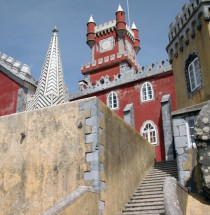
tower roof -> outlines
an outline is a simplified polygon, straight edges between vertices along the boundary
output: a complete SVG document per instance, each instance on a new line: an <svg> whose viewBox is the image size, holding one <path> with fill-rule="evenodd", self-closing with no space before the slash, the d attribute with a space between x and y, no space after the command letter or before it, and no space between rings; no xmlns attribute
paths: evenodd
<svg viewBox="0 0 210 215"><path fill-rule="evenodd" d="M124 12L120 4L119 4L117 12L122 12L120 11Z"/></svg>
<svg viewBox="0 0 210 215"><path fill-rule="evenodd" d="M133 30L137 30L137 28L134 22L133 23L131 29Z"/></svg>
<svg viewBox="0 0 210 215"><path fill-rule="evenodd" d="M35 94L34 95L27 105L27 110L31 110L49 106L67 102L68 100L67 87L66 89L65 85L62 66L58 39L58 31L56 25L53 30L53 32L51 40L44 64Z"/></svg>
<svg viewBox="0 0 210 215"><path fill-rule="evenodd" d="M89 19L88 23L92 22L95 23L93 18L92 13Z"/></svg>

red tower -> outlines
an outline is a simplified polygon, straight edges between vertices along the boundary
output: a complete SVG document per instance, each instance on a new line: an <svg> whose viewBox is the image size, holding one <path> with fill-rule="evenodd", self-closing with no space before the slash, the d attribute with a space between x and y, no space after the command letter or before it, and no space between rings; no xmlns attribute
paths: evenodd
<svg viewBox="0 0 210 215"><path fill-rule="evenodd" d="M120 5L116 13L116 19L112 21L105 23L102 25L96 26L96 25L91 14L89 21L87 25L87 43L91 49L92 53L91 62L86 65L87 66L82 66L82 73L85 75L86 79L90 80L93 84L103 76L109 75L113 80L114 75L118 75L126 70L133 68L137 70L139 66L137 62L136 55L138 51L135 50L140 49L139 44L138 32L137 28L131 30L129 26L126 25L125 18L125 13Z"/></svg>
<svg viewBox="0 0 210 215"><path fill-rule="evenodd" d="M166 113L162 113L163 107L166 103L172 110L176 110L176 103L174 81L173 72L170 64L165 65L164 61L144 67L138 65L136 56L140 49L139 32L134 22L131 29L126 25L125 18L125 13L119 4L115 20L96 26L92 16L87 25L88 29L87 38L87 43L92 51L92 58L90 63L82 67L81 71L84 76L84 80L79 82L79 92L70 95L70 100L79 99L94 96L96 96L129 124L135 128L137 132L141 133L149 142L155 146L156 157L156 161L161 161L173 158L174 154L172 144L167 138L168 132L171 128L164 119ZM168 152L168 144L173 151ZM166 139L166 145L164 141Z"/></svg>

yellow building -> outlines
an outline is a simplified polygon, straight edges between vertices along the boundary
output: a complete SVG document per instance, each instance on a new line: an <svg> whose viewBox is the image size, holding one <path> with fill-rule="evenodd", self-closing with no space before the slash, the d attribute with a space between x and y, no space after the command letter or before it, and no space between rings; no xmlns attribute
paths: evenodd
<svg viewBox="0 0 210 215"><path fill-rule="evenodd" d="M176 16L176 21L170 25L169 38L169 43L167 47L167 51L169 55L170 60L172 63L174 73L176 88L176 92L178 109L185 108L199 103L204 102L210 99L210 86L209 82L210 78L210 22L209 24L210 16L210 0L190 0L190 4L185 4L183 7L183 13Z"/></svg>
<svg viewBox="0 0 210 215"><path fill-rule="evenodd" d="M210 0L190 0L190 4L185 4L182 9L182 14L178 14L174 23L171 23L169 33L169 43L166 49L173 69L175 82L176 94L178 110L172 113L172 119L175 148L177 156L177 160L179 180L181 184L188 187L192 190L197 191L201 189L199 178L200 178L199 171L197 168L197 150L194 138L194 130L196 119L200 111L210 98L210 22Z"/></svg>

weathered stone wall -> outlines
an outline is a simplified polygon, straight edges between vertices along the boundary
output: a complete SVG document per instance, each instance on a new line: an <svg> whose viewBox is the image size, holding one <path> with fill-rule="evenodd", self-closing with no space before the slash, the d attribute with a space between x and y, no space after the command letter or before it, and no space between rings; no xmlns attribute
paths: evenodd
<svg viewBox="0 0 210 215"><path fill-rule="evenodd" d="M191 145L191 141L189 135L189 131L187 126L188 122L187 120L188 114L184 114L180 115L177 115L173 116L173 130L175 147L177 159L179 181L183 186L187 186L191 188L189 189L199 190L200 188L199 182L196 186L195 181L199 181L197 165L196 159L197 157L197 149L192 147L196 147ZM194 115L195 119L198 113L196 112L195 111Z"/></svg>
<svg viewBox="0 0 210 215"><path fill-rule="evenodd" d="M0 118L0 194L1 198L0 205L0 215L40 214L68 195L79 186L84 185L89 185L90 183L84 181L84 171L90 167L85 161L85 154L87 149L85 143L86 126L81 126L85 124L85 119L90 116L90 111L80 111L79 106L81 102L74 102L65 104L28 112L6 116Z"/></svg>
<svg viewBox="0 0 210 215"><path fill-rule="evenodd" d="M196 121L195 128L195 137L196 143L198 150L198 161L200 168L201 172L203 189L206 196L210 199L210 100L203 108L199 114Z"/></svg>
<svg viewBox="0 0 210 215"><path fill-rule="evenodd" d="M92 188L97 194L84 195L75 202L63 210L61 214L85 214L86 209L98 198L98 203L97 207L93 203L92 215L100 214L107 215L118 215L153 164L155 159L154 147L143 139L136 131L96 98L90 98L69 103L17 114L6 116L0 118L0 195L1 199L0 204L0 215L23 214L37 215L46 212L64 200L75 190L81 186L87 186ZM84 208L79 213L71 212L80 207ZM88 199L87 205L83 203Z"/></svg>
<svg viewBox="0 0 210 215"><path fill-rule="evenodd" d="M154 147L149 143L145 141L143 137L138 134L132 127L124 123L124 121L113 112L109 109L104 106L105 105L100 105L100 108L103 113L104 117L100 124L103 131L100 137L100 141L103 145L103 152L100 157L100 163L103 167L103 171L101 171L100 179L104 184L105 189L100 191L100 198L101 202L104 202L104 209L102 212L103 215L117 215L121 212L125 205L131 197L150 169L154 163L155 159L155 154Z"/></svg>

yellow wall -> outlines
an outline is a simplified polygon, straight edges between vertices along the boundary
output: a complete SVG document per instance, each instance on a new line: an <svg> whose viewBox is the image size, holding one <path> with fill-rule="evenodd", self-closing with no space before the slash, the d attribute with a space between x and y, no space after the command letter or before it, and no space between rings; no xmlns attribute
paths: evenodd
<svg viewBox="0 0 210 215"><path fill-rule="evenodd" d="M104 144L104 154L101 158L101 161L104 165L104 171L101 175L101 180L105 182L105 191L100 193L101 200L105 202L105 210L103 211L103 215L119 215L125 205L143 180L146 175L154 163L155 159L155 155L154 148L151 144L145 141L134 129L128 125L124 123L124 121L108 108L101 104L100 108L104 114L104 119L101 124L103 131L100 142Z"/></svg>
<svg viewBox="0 0 210 215"><path fill-rule="evenodd" d="M86 168L85 159L86 146L85 145L85 128L78 129L77 125L80 120L85 124L85 117L89 116L89 111L79 111L79 102L75 102L68 104L60 105L48 108L2 117L0 119L0 210L1 215L39 214L63 199L79 186L84 185L88 186L90 184L83 181L84 175L84 169ZM20 132L25 132L26 136L23 140L21 138Z"/></svg>
<svg viewBox="0 0 210 215"><path fill-rule="evenodd" d="M173 62L172 64L174 73L176 89L176 95L177 99L178 109L184 108L190 106L206 101L210 99L210 86L209 82L210 78L210 23L205 21L202 15L201 19L202 27L201 31L197 31L197 27L195 24L195 37L193 40L191 37L190 31L188 31L189 43L187 47L183 40L184 48L182 53L178 48L178 56L177 58L173 56ZM194 51L197 52L200 62L202 76L203 88L188 100L187 91L185 73L185 63L189 55L193 53Z"/></svg>
<svg viewBox="0 0 210 215"><path fill-rule="evenodd" d="M64 210L61 212L57 214L60 215L97 215L98 213L98 205L99 197L98 193L88 192L87 192L80 198Z"/></svg>
<svg viewBox="0 0 210 215"><path fill-rule="evenodd" d="M143 139L138 133L101 102L95 98L91 98L65 104L7 116L0 117L0 215L37 215L47 211L57 203L62 201L80 186L92 187L92 181L84 181L84 172L88 172L92 169L91 162L86 162L86 153L90 153L94 150L100 152L100 161L104 168L100 173L100 181L105 183L105 190L97 194L86 194L59 214L78 215L82 215L86 214L95 215L99 205L95 205L99 194L99 200L105 202L105 209L102 214L111 215L118 215L141 182L153 164L155 159L154 147ZM103 129L98 133L99 143L104 146L104 150L96 150L92 148L92 143L85 144L86 139L85 137L95 131L95 127ZM101 110L102 116L96 120L91 114L98 113L96 109ZM93 118L93 127L86 124L89 117ZM88 104L94 104L91 111L89 106L83 105L90 101ZM87 108L87 110L81 110L81 104ZM26 136L21 138L21 132L25 132ZM79 212L74 212L80 208Z"/></svg>

